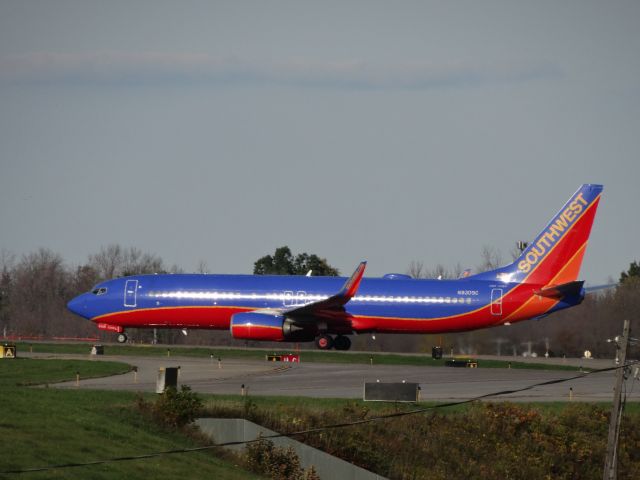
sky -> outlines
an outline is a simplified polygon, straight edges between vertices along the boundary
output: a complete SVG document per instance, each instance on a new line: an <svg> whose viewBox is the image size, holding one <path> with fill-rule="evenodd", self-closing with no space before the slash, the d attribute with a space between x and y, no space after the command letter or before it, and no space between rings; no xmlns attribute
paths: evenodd
<svg viewBox="0 0 640 480"><path fill-rule="evenodd" d="M79 265L103 246L116 243L159 255L166 262L194 272L202 260L215 273L251 273L254 261L281 246L322 256L347 276L361 260L368 260L368 276L407 271L410 261L465 267L479 266L484 245L502 252L506 260L518 240L532 240L582 183L603 183L605 188L581 274L592 285L615 278L640 256L640 54L640 3L615 1L350 1L66 1L0 0L0 248L20 256L43 246L61 254L70 265Z"/></svg>

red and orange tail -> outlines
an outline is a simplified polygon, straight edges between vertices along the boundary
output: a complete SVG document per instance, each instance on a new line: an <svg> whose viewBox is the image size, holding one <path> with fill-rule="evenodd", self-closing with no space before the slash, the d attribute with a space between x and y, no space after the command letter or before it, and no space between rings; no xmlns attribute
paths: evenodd
<svg viewBox="0 0 640 480"><path fill-rule="evenodd" d="M536 238L528 246L514 263L490 272L485 272L477 277L496 278L509 282L528 283L545 286L550 285L560 285L577 280L603 187L602 185L586 184L581 186Z"/></svg>

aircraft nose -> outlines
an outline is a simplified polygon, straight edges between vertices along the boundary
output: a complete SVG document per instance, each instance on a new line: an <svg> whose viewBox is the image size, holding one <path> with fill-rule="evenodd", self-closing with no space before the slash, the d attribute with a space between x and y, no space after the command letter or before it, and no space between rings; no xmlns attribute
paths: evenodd
<svg viewBox="0 0 640 480"><path fill-rule="evenodd" d="M87 304L85 294L76 297L67 303L67 307L71 312L75 314L83 317L88 319L87 312Z"/></svg>

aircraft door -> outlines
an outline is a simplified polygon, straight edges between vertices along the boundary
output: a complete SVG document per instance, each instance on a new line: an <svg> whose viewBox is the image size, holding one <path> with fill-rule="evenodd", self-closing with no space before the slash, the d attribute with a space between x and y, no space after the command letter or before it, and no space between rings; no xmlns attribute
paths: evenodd
<svg viewBox="0 0 640 480"><path fill-rule="evenodd" d="M296 305L301 306L305 305L306 301L305 303L306 292L304 291L297 291L296 296Z"/></svg>
<svg viewBox="0 0 640 480"><path fill-rule="evenodd" d="M137 298L138 280L127 280L125 285L124 300L124 307L137 307Z"/></svg>
<svg viewBox="0 0 640 480"><path fill-rule="evenodd" d="M491 315L502 315L502 299L503 289L498 288L494 288L491 292Z"/></svg>
<svg viewBox="0 0 640 480"><path fill-rule="evenodd" d="M283 305L286 307L290 307L294 306L294 296L293 291L286 291L284 292L284 296Z"/></svg>

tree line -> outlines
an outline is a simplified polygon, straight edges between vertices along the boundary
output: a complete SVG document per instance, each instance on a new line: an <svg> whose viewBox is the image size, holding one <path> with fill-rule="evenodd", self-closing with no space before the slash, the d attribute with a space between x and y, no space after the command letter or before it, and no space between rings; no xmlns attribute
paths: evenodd
<svg viewBox="0 0 640 480"><path fill-rule="evenodd" d="M167 268L160 257L147 253L133 247L125 248L119 245L109 245L90 255L85 263L76 267L68 266L59 254L45 248L23 255L20 259L4 249L0 254L0 336L47 337L84 337L97 334L96 326L88 322L84 322L66 310L66 302L81 293L89 291L94 285L104 280L123 276L148 273L177 272L181 270L174 266Z"/></svg>
<svg viewBox="0 0 640 480"><path fill-rule="evenodd" d="M131 247L108 245L88 257L82 265L69 266L59 254L43 248L19 258L5 250L0 252L0 337L80 337L97 336L104 341L112 340L112 334L100 332L92 322L85 321L67 311L66 302L104 280L129 275L159 273L179 273L183 270L176 266L167 266L159 256ZM606 341L620 334L623 320L630 319L632 331L640 332L640 264L634 261L628 270L621 273L619 286L598 294L588 295L582 305L558 312L540 320L527 321L505 326L465 333L440 335L375 335L354 336L354 348L381 351L430 352L432 346L440 345L449 353L468 355L479 354L521 355L528 352L553 355L581 356L585 350L590 350L594 356L611 357L614 353L613 344ZM286 274L339 275L338 270L330 265L327 260L314 254L302 253L295 255L284 245L272 254L259 258L254 265L254 274ZM175 330L159 331L159 342L175 343L243 345L248 343L233 340L226 332L204 331L190 332L187 338ZM461 267L445 268L441 264L429 269L423 262L412 262L406 270L416 278L458 278L462 272ZM475 271L494 268L502 262L501 254L486 247L482 253L482 263ZM152 330L132 330L129 337L137 341L151 341ZM199 270L205 271L205 265L202 261ZM265 344L251 343L256 346Z"/></svg>

